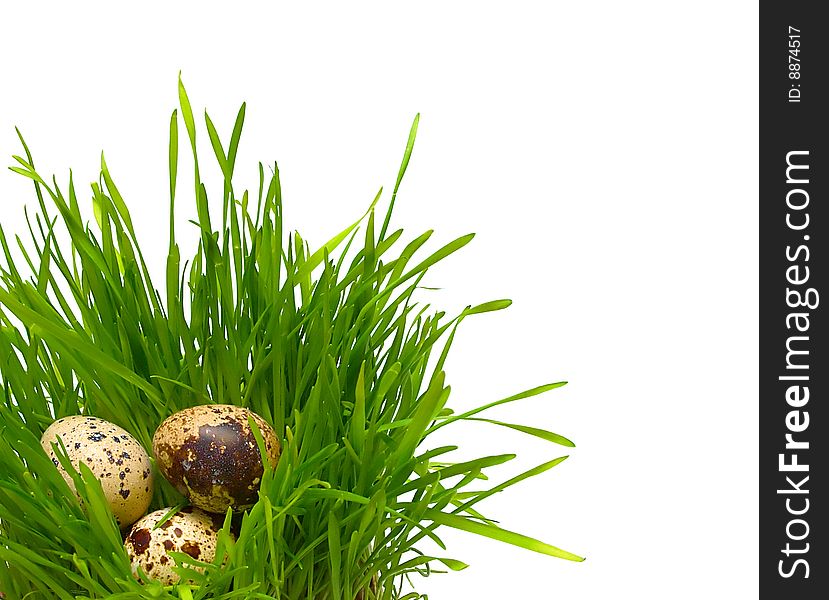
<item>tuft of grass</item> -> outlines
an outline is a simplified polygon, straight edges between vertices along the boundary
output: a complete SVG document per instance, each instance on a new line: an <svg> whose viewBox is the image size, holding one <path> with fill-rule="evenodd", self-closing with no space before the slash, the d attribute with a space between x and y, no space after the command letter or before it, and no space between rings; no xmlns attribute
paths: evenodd
<svg viewBox="0 0 829 600"><path fill-rule="evenodd" d="M165 275L157 282L145 263L128 208L102 155L99 180L91 185L95 224L84 223L71 173L66 184L40 176L26 143L11 170L33 181L38 211L27 218L29 239L9 238L0 226L0 499L0 589L10 598L133 598L328 600L413 600L422 596L402 589L409 575L466 568L460 560L428 554L425 548L446 549L439 532L449 527L564 559L581 561L579 556L499 526L478 511L480 501L560 464L568 456L559 456L506 481L490 485L487 472L515 457L509 454L452 462L457 445L434 447L428 443L433 432L469 420L512 429L570 448L569 439L546 430L479 417L489 408L533 397L561 386L564 382L545 384L457 415L452 411L444 365L458 327L466 318L508 307L510 300L489 301L449 316L417 301L417 291L429 269L465 246L474 236L468 234L426 253L432 230L412 238L390 228L393 206L414 145L419 119L414 120L391 198L378 233L375 211L382 189L363 216L316 249L284 226L279 169L260 164L257 190L238 192L233 179L245 112L243 103L226 146L205 111L204 123L224 184L211 205L196 150L196 117L179 78L179 108L171 114L169 151L170 195L169 247ZM283 454L276 468L263 474L259 501L239 518L227 514L215 562L201 575L187 555L176 555L180 571L198 584L167 587L133 579L121 536L92 473L84 466L73 472L79 499L71 492L39 445L40 434L55 419L79 413L99 416L126 428L149 450L154 429L172 412L202 403L230 403L248 407L268 420L283 438ZM200 241L193 257L182 262L174 218L179 162L179 124L183 121L193 160L193 188ZM150 511L182 503L182 497L160 477Z"/></svg>

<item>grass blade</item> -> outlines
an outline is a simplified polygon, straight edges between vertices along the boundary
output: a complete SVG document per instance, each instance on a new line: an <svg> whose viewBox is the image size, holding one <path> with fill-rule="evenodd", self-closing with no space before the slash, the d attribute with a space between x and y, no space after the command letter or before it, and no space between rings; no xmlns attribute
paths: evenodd
<svg viewBox="0 0 829 600"><path fill-rule="evenodd" d="M528 536L513 532L488 524L481 523L459 516L430 510L426 512L426 517L436 523L520 547L528 550L571 561L582 562L584 558L569 552L542 542Z"/></svg>

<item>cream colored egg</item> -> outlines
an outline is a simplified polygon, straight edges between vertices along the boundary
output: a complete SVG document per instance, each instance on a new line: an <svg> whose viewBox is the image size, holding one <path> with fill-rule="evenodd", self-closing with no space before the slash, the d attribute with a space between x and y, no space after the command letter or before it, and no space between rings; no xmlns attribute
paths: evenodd
<svg viewBox="0 0 829 600"><path fill-rule="evenodd" d="M137 440L121 427L99 418L78 415L67 417L56 421L46 429L41 438L41 445L69 485L74 491L74 484L69 475L60 464L51 445L61 438L73 467L77 468L81 462L85 463L99 480L112 512L121 528L126 528L145 514L153 495L153 472L148 454Z"/></svg>
<svg viewBox="0 0 829 600"><path fill-rule="evenodd" d="M125 541L125 547L131 563L133 573L137 578L139 566L151 578L159 581L164 585L171 585L179 582L180 576L172 570L176 564L168 552L180 552L186 554L199 561L210 563L215 559L218 535L223 523L223 518L217 515L210 515L196 508L188 507L174 514L158 528L153 529L172 508L167 508L156 511L147 515L134 524ZM188 565L195 570L203 572L202 568Z"/></svg>

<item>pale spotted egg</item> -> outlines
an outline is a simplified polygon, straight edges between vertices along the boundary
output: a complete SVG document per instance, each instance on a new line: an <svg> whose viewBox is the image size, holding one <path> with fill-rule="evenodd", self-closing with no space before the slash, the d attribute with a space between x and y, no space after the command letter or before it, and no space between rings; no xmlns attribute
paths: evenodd
<svg viewBox="0 0 829 600"><path fill-rule="evenodd" d="M52 446L60 437L74 469L78 469L80 462L85 463L101 483L104 495L120 528L126 528L145 514L153 495L153 475L149 455L137 440L124 429L105 420L95 417L76 415L57 420L46 429L41 438L41 445L70 487L74 490L72 479L59 462Z"/></svg>
<svg viewBox="0 0 829 600"><path fill-rule="evenodd" d="M187 507L174 514L160 525L156 527L172 509L166 508L150 513L134 524L125 541L125 548L131 563L133 574L137 576L139 567L149 577L160 582L164 585L172 585L180 581L180 576L172 569L177 565L169 552L180 552L188 555L198 561L210 563L215 559L218 536L218 531L222 528L223 517L208 514L196 508ZM202 567L187 565L197 571L202 571Z"/></svg>

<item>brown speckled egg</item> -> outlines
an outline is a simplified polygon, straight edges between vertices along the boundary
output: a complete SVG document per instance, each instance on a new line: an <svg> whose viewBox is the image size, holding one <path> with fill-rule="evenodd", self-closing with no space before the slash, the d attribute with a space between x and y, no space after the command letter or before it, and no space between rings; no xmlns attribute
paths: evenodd
<svg viewBox="0 0 829 600"><path fill-rule="evenodd" d="M232 405L200 405L183 410L168 417L158 428L153 439L153 452L160 470L172 485L189 498L192 504L208 512L225 513L228 507L240 512L256 503L263 470L263 465L255 437L248 423L248 416L252 416L264 439L267 457L272 468L276 465L280 454L280 443L272 427L260 416L245 408Z"/></svg>
<svg viewBox="0 0 829 600"><path fill-rule="evenodd" d="M131 563L133 573L137 578L139 565L150 578L160 581L164 585L171 585L179 582L180 576L172 570L176 562L169 556L168 552L182 552L199 561L210 563L215 559L218 532L222 527L223 519L217 515L211 515L190 506L174 514L158 528L153 529L172 508L166 508L150 513L134 524L125 541L125 547ZM202 572L203 568L187 565L196 570Z"/></svg>
<svg viewBox="0 0 829 600"><path fill-rule="evenodd" d="M60 438L75 469L83 461L100 480L104 494L120 528L126 528L145 514L153 495L153 476L149 455L135 438L122 428L100 418L77 415L60 419L51 424L41 436L41 445L69 485L74 491L74 483L59 462L51 445Z"/></svg>

